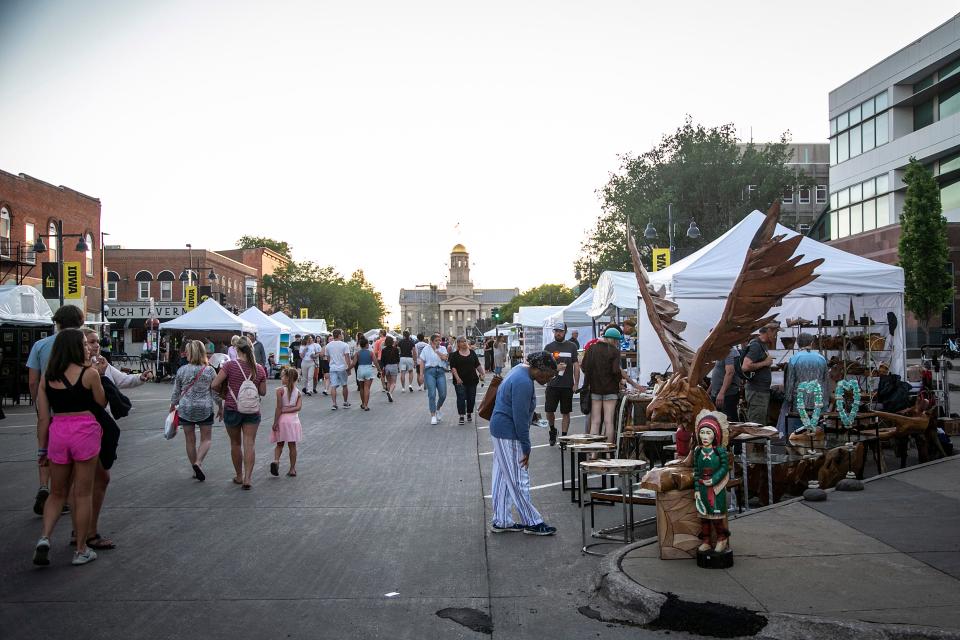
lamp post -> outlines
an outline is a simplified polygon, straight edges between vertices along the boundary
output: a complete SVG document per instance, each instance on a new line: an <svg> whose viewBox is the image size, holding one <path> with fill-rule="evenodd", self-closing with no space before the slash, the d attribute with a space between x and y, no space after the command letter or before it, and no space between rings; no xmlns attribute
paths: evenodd
<svg viewBox="0 0 960 640"><path fill-rule="evenodd" d="M675 248L674 243L674 226L672 218L672 203L668 203L668 231L669 249L671 253L671 259ZM701 237L701 233L695 221L691 218L689 226L686 233L686 237L692 239L697 239ZM644 237L649 241L655 240L658 236L656 229L649 220L648 224L644 231Z"/></svg>
<svg viewBox="0 0 960 640"><path fill-rule="evenodd" d="M105 288L105 284L104 280L106 271L105 264L104 237L111 234L101 231L101 258L100 281L100 301L101 321L106 322ZM101 338L107 331L107 325L101 325Z"/></svg>
<svg viewBox="0 0 960 640"><path fill-rule="evenodd" d="M84 238L83 234L63 234L63 223L62 219L58 219L52 222L56 230L57 263L58 277L57 275L59 304L62 308L64 301L63 278L63 237L74 237L79 238L78 242L75 248L76 251L85 253L88 248ZM52 234L38 234L32 250L36 253L43 253L47 251L47 247L43 241L44 236L49 239Z"/></svg>

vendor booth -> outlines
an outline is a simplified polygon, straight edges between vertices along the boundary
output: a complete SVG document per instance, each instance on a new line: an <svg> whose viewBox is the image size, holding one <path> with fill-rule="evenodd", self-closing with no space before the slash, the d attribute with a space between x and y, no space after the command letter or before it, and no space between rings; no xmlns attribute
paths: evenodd
<svg viewBox="0 0 960 640"><path fill-rule="evenodd" d="M9 399L16 405L22 400L29 401L28 371L26 365L30 350L34 342L50 335L53 329L52 312L49 306L38 290L30 286L18 285L0 286L0 404L5 399Z"/></svg>
<svg viewBox="0 0 960 640"><path fill-rule="evenodd" d="M578 331L578 337L581 347L594 337L593 318L588 313L593 304L594 291L591 287L583 292L569 305L547 317L544 321L544 329L547 336L556 324L562 322L566 324L568 340L573 331Z"/></svg>
<svg viewBox="0 0 960 640"><path fill-rule="evenodd" d="M892 372L903 376L905 369L904 275L901 268L857 256L804 237L795 253L805 255L804 261L823 257L824 261L815 271L819 278L793 291L769 312L777 315L783 326L789 318L802 318L816 323L822 317L838 328L829 330L835 333L848 325L868 320L861 330L882 337L882 346L872 354L873 363L863 363L868 366L881 362L888 363ZM652 285L665 288L666 296L680 306L677 319L688 323L682 336L694 351L699 347L722 312L727 296L740 272L749 245L765 215L755 210L726 233L693 254L663 270L648 274ZM614 310L636 312L638 292L635 273L604 272L598 281L589 315L598 317ZM637 326L641 379L648 379L651 372L665 372L669 366L669 361L645 314L639 313ZM796 236L796 232L777 224L776 235ZM772 352L776 359L789 358L789 348ZM888 320L888 314L897 320L895 329ZM793 332L784 331L781 337L792 336ZM807 331L818 333L817 326ZM868 342L880 344L879 338Z"/></svg>
<svg viewBox="0 0 960 640"><path fill-rule="evenodd" d="M264 314L261 310L255 307L251 307L239 315L240 319L247 320L256 326L257 341L263 343L267 355L273 354L277 365L282 366L290 364L290 354L289 347L292 338L291 331L289 326Z"/></svg>
<svg viewBox="0 0 960 640"><path fill-rule="evenodd" d="M204 335L215 333L237 334L257 332L257 326L252 322L234 314L227 310L214 300L210 298L189 312L173 320L163 322L160 326L160 331L179 331L197 333Z"/></svg>
<svg viewBox="0 0 960 640"><path fill-rule="evenodd" d="M548 335L545 341L544 336L544 323L547 318L563 309L563 306L520 306L513 319L515 324L520 325L522 350L524 358L532 352L541 351L545 345L553 339Z"/></svg>
<svg viewBox="0 0 960 640"><path fill-rule="evenodd" d="M270 315L269 317L278 322L286 326L290 329L292 336L301 335L301 336L311 333L300 325L299 321L292 318L280 311L278 311Z"/></svg>

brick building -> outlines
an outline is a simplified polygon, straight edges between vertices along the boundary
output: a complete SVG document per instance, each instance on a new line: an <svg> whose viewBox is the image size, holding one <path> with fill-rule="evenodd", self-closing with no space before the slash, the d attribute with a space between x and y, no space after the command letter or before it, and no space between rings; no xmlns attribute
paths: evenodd
<svg viewBox="0 0 960 640"><path fill-rule="evenodd" d="M100 200L64 186L56 186L24 174L16 175L0 170L0 284L23 284L35 287L43 291L41 277L43 263L50 263L52 271L56 273L57 254L56 223L62 220L63 242L62 261L80 263L80 300L64 300L85 309L88 320L101 320L102 253L101 248L101 205ZM44 295L53 310L59 306L59 297L55 291ZM47 250L38 256L33 250L34 244L40 236ZM81 236L87 245L85 251L76 251Z"/></svg>
<svg viewBox="0 0 960 640"><path fill-rule="evenodd" d="M245 289L246 301L245 307L256 306L266 312L273 311L263 299L263 276L272 274L276 271L285 268L290 262L288 258L266 247L259 247L250 249L233 249L216 251L217 253L254 268L256 272L255 278L248 278Z"/></svg>
<svg viewBox="0 0 960 640"><path fill-rule="evenodd" d="M156 316L161 322L184 314L184 288L190 284L199 287L200 301L206 296L214 298L230 311L239 312L247 308L247 282L257 278L256 269L213 251L202 249L127 249L108 245L105 252L107 277L106 292L107 319L111 321L111 334L116 344L115 350L133 354L139 352L152 304Z"/></svg>

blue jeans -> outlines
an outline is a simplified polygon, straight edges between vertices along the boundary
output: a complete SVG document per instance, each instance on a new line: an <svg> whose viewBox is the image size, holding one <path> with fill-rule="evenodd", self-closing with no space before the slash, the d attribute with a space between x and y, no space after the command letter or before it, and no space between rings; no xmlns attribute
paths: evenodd
<svg viewBox="0 0 960 640"><path fill-rule="evenodd" d="M434 414L437 410L441 408L445 401L447 392L445 370L441 367L426 367L424 376L425 384L428 394L429 409L431 414Z"/></svg>
<svg viewBox="0 0 960 640"><path fill-rule="evenodd" d="M464 383L459 385L454 385L455 388L458 413L461 417L467 413L473 413L474 409L477 386L475 383L471 384Z"/></svg>

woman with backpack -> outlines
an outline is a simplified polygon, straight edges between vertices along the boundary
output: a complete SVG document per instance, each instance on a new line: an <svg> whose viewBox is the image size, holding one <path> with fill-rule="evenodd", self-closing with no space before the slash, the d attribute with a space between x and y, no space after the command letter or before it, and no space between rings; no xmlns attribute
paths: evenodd
<svg viewBox="0 0 960 640"><path fill-rule="evenodd" d="M225 403L224 421L231 444L231 457L236 473L233 483L240 484L244 490L250 490L253 467L255 462L255 443L257 431L261 420L260 405L260 398L266 394L266 370L256 362L251 342L242 336L237 343L238 359L225 364L211 385L213 389L220 391Z"/></svg>

